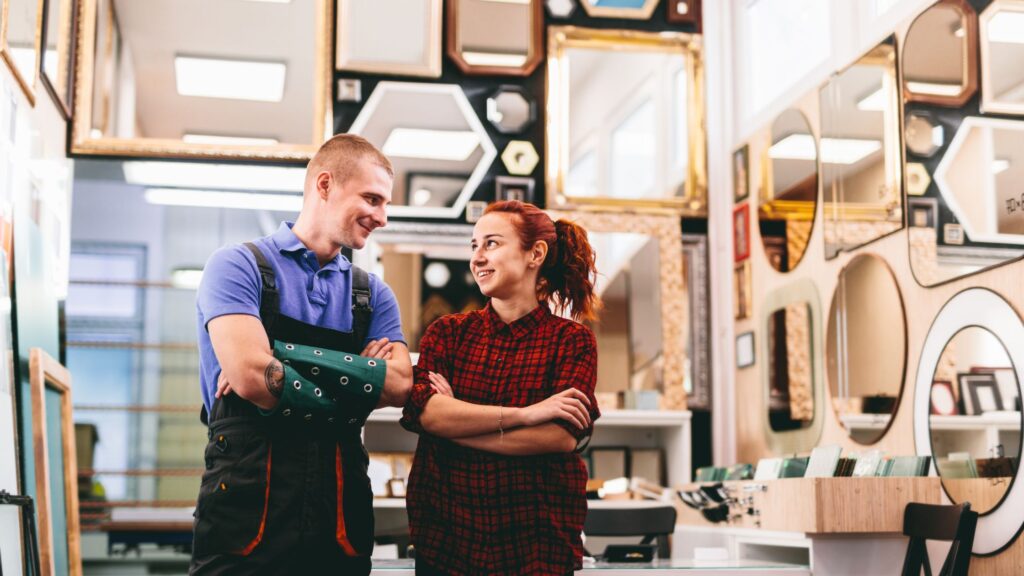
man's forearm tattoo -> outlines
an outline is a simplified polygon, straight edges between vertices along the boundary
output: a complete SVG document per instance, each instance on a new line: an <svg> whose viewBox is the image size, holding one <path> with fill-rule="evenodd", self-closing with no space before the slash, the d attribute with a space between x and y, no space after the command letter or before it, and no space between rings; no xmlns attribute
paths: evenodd
<svg viewBox="0 0 1024 576"><path fill-rule="evenodd" d="M265 370L265 383L268 390L273 396L279 398L283 391L283 386L284 376L282 364L275 358L267 366Z"/></svg>

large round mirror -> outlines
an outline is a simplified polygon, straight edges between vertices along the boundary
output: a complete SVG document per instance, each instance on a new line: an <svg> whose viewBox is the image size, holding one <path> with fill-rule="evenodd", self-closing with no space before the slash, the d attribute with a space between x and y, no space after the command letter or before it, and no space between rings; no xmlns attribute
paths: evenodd
<svg viewBox="0 0 1024 576"><path fill-rule="evenodd" d="M1020 457L1021 435L1020 387L1004 342L987 329L970 325L956 333L946 345L934 374L931 391L931 413L929 423L932 448L936 466L947 494L954 503L970 502L973 510L984 515L998 506L1012 485Z"/></svg>
<svg viewBox="0 0 1024 576"><path fill-rule="evenodd" d="M854 441L870 445L882 438L890 426L900 402L905 372L907 345L904 304L895 277L882 259L872 255L858 255L840 273L830 309L826 342L826 358L827 374L833 407L840 422ZM886 323L879 322L878 318L887 318Z"/></svg>
<svg viewBox="0 0 1024 576"><path fill-rule="evenodd" d="M777 271L786 272L796 267L806 251L814 221L818 191L818 148L808 120L800 110L788 109L779 115L774 121L771 128L771 138L758 213L758 220L761 238L768 260Z"/></svg>

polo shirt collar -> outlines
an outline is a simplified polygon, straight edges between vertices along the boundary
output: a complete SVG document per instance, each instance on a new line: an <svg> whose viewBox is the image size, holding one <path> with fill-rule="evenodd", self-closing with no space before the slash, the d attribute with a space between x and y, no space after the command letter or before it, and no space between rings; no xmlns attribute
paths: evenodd
<svg viewBox="0 0 1024 576"><path fill-rule="evenodd" d="M508 331L514 339L519 340L536 329L551 313L547 306L542 302L534 309L524 316L510 323L505 323L496 312L493 308L489 300L485 308L485 316L488 325L492 333L503 333Z"/></svg>
<svg viewBox="0 0 1024 576"><path fill-rule="evenodd" d="M294 233L292 229L294 222L283 221L280 225L278 229L270 238L272 242L281 253L302 256L307 252L311 252ZM321 269L331 269L345 271L351 269L351 263L339 252L333 260L325 264Z"/></svg>

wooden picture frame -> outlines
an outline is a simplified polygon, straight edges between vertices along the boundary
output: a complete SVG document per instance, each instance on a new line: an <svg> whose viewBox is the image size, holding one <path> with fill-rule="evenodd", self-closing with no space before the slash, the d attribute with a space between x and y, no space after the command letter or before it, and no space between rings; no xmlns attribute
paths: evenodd
<svg viewBox="0 0 1024 576"><path fill-rule="evenodd" d="M734 319L739 320L746 319L751 316L752 308L751 279L751 269L749 260L735 264L734 273Z"/></svg>
<svg viewBox="0 0 1024 576"><path fill-rule="evenodd" d="M749 162L749 144L744 144L742 147L733 152L733 175L734 203L739 203L749 199L750 189Z"/></svg>
<svg viewBox="0 0 1024 576"><path fill-rule="evenodd" d="M65 120L70 120L74 81L73 65L75 51L74 32L76 23L78 2L74 0L43 0L41 12L39 69L38 74L43 85L53 100L58 110ZM57 47L53 57L56 58L56 77L51 78L47 70L47 45L53 40L50 36L51 27L56 33L55 43ZM51 16L56 16L56 22L51 22ZM54 7L58 12L53 12Z"/></svg>
<svg viewBox="0 0 1024 576"><path fill-rule="evenodd" d="M29 362L32 415L33 452L35 464L36 509L38 514L38 523L41 576L50 576L60 573L65 573L75 576L82 576L81 542L79 516L77 465L71 395L71 374L65 367L40 348L31 348ZM56 571L53 528L54 508L51 480L50 443L54 439L48 438L46 402L46 390L54 390L60 397L60 436L62 461L64 501L67 532L67 565L66 570Z"/></svg>
<svg viewBox="0 0 1024 576"><path fill-rule="evenodd" d="M993 373L959 373L957 377L960 390L960 397L963 404L965 415L980 415L989 411L1003 411L1003 404L998 384Z"/></svg>
<svg viewBox="0 0 1024 576"><path fill-rule="evenodd" d="M746 202L734 207L733 214L734 258L734 262L741 262L750 258L750 204Z"/></svg>

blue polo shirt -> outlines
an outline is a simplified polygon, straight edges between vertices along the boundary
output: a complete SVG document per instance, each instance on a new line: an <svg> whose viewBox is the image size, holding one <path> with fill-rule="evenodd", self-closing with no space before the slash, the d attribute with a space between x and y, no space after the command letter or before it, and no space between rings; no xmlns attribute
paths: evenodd
<svg viewBox="0 0 1024 576"><path fill-rule="evenodd" d="M321 267L314 252L310 251L291 230L293 223L284 221L276 232L255 242L274 270L279 296L280 313L308 324L343 332L351 332L353 320L351 304L351 264L341 253ZM207 410L211 410L221 368L214 352L207 329L208 323L216 317L231 314L247 314L258 318L261 295L261 282L255 258L243 244L218 249L206 263L197 296L198 328L201 391ZM385 337L394 342L405 342L402 332L398 304L392 290L377 276L369 274L372 311L366 342Z"/></svg>

